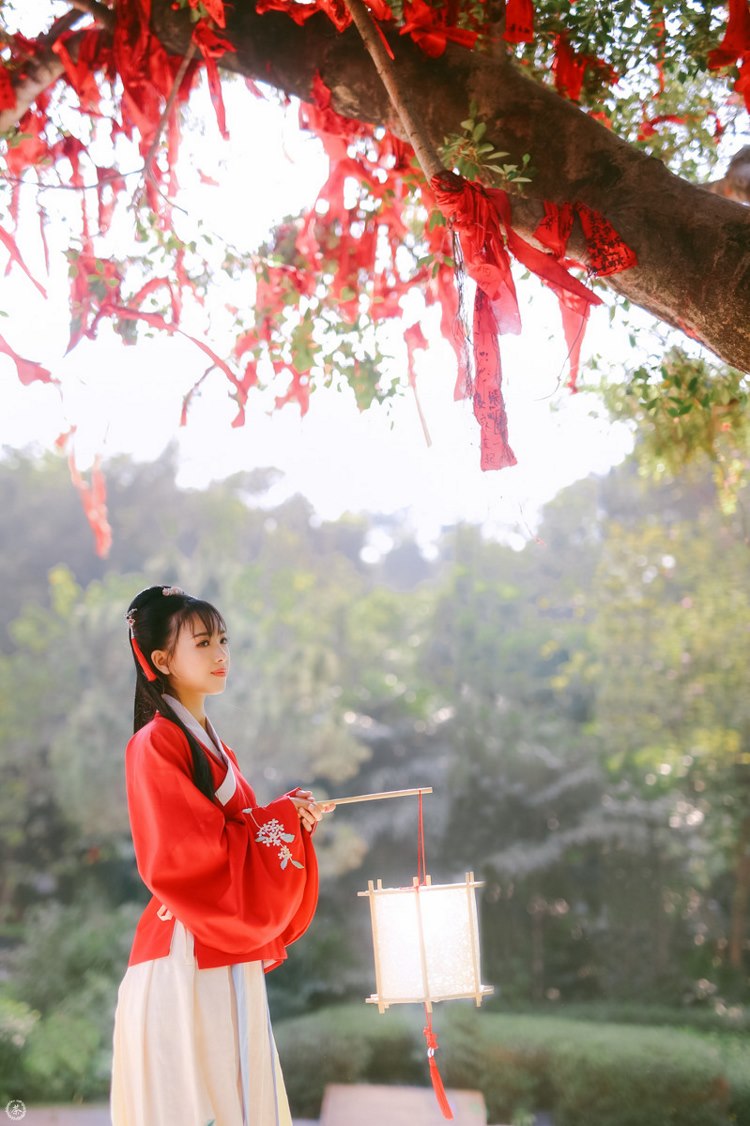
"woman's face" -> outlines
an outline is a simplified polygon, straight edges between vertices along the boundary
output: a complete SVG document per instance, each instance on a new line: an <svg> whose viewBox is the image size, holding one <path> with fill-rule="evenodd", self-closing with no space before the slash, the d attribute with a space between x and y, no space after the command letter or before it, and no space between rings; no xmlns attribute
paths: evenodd
<svg viewBox="0 0 750 1126"><path fill-rule="evenodd" d="M155 651L151 656L157 668L167 674L169 686L175 696L186 706L200 698L221 693L226 686L230 663L229 644L226 632L209 630L200 617L196 616L184 622L171 651Z"/></svg>

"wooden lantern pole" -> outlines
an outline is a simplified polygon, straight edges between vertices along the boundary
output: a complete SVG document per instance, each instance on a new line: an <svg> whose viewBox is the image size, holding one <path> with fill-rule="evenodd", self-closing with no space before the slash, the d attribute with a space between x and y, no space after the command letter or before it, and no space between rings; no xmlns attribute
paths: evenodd
<svg viewBox="0 0 750 1126"><path fill-rule="evenodd" d="M333 806L378 800L396 798L426 794L430 794L433 792L432 787L423 787L417 788L373 793L339 798L327 799L323 798L319 799L319 804Z"/></svg>

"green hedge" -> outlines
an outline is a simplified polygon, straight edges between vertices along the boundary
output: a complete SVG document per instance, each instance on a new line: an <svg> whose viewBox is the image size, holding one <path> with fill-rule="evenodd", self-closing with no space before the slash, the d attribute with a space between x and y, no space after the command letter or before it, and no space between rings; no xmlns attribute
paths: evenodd
<svg viewBox="0 0 750 1126"><path fill-rule="evenodd" d="M557 1126L750 1126L750 1046L736 1036L661 1028L599 1023L526 1015L501 1015L455 1006L438 1006L433 1020L440 1042L438 1061L446 1085L483 1090L491 1122L520 1122L532 1112L544 1108L553 1112ZM277 1039L293 1112L305 1116L317 1116L325 1085L330 1082L428 1083L428 1072L418 1010L391 1009L383 1016L366 1006L344 1006L278 1024Z"/></svg>

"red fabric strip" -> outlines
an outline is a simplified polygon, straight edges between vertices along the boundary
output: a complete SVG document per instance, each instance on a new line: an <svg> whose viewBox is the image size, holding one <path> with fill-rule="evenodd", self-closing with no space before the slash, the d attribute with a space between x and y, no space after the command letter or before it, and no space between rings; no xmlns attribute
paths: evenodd
<svg viewBox="0 0 750 1126"><path fill-rule="evenodd" d="M45 299L47 295L43 286L34 278L21 255L15 242L10 234L0 227L0 240L9 252L11 262L16 262L34 285Z"/></svg>
<svg viewBox="0 0 750 1126"><path fill-rule="evenodd" d="M112 542L112 532L109 523L106 502L106 486L98 458L91 472L91 484L89 485L82 477L76 466L72 451L69 458L69 469L72 482L79 494L86 517L94 535L96 554L101 558L107 558Z"/></svg>
<svg viewBox="0 0 750 1126"><path fill-rule="evenodd" d="M533 42L533 31L534 11L532 0L508 0L505 11L505 30L502 37L510 43Z"/></svg>
<svg viewBox="0 0 750 1126"><path fill-rule="evenodd" d="M482 470L499 469L516 465L516 458L508 443L508 423L502 391L502 373L498 339L498 327L491 303L482 289L477 287L475 298L473 325L473 342L475 366L475 376L473 396L474 413L480 428L480 466Z"/></svg>
<svg viewBox="0 0 750 1126"><path fill-rule="evenodd" d="M739 58L750 54L750 3L746 0L728 0L728 22L724 37L718 47L708 53L708 65L711 69L715 69L732 64Z"/></svg>
<svg viewBox="0 0 750 1126"><path fill-rule="evenodd" d="M59 382L52 377L50 371L37 362L24 359L13 350L4 338L0 335L0 352L12 359L16 366L19 380L23 385L28 386L33 382L54 383Z"/></svg>

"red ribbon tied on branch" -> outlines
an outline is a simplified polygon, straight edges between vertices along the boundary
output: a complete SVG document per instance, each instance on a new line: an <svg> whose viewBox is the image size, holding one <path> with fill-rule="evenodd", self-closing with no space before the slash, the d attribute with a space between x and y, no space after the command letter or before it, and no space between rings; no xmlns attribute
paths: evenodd
<svg viewBox="0 0 750 1126"><path fill-rule="evenodd" d="M746 0L729 0L729 17L724 37L720 45L708 53L708 67L714 70L738 62L739 76L734 89L744 97L746 107L750 112L750 3Z"/></svg>
<svg viewBox="0 0 750 1126"><path fill-rule="evenodd" d="M481 434L481 468L494 470L515 464L515 457L507 439L507 419L502 392L502 370L497 335L520 332L521 320L511 268L511 255L552 289L559 299L570 362L569 386L575 390L583 335L591 306L602 303L600 298L568 271L576 263L563 261L574 217L577 213L587 241L591 271L602 276L635 265L636 257L605 217L582 204L559 206L545 202L545 217L536 232L536 239L549 248L550 254L531 245L513 229L510 198L504 190L487 188L446 170L434 176L430 184L438 205L459 239L466 272L477 284L473 321L473 340L475 376L471 391Z"/></svg>

